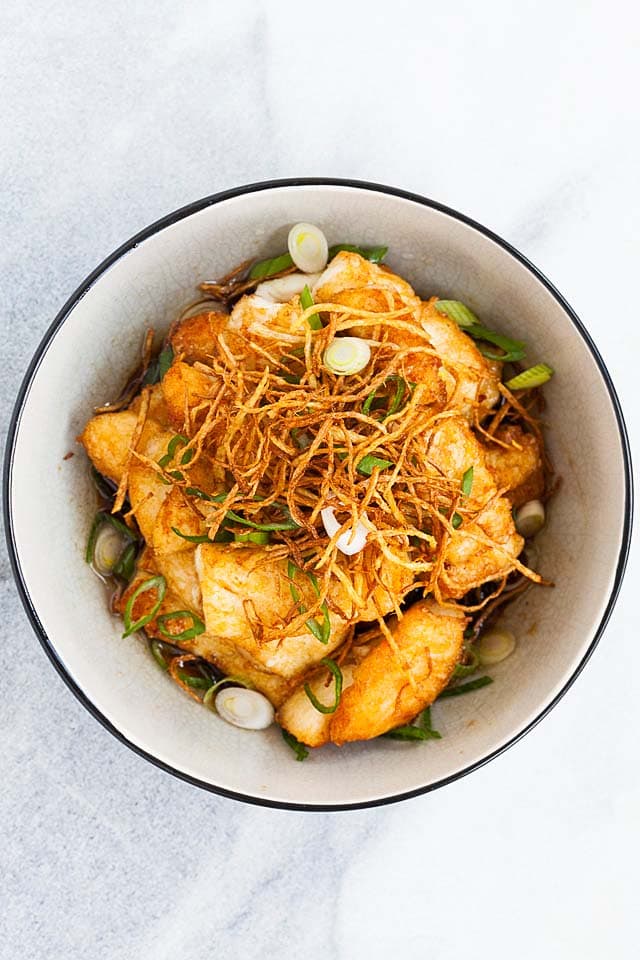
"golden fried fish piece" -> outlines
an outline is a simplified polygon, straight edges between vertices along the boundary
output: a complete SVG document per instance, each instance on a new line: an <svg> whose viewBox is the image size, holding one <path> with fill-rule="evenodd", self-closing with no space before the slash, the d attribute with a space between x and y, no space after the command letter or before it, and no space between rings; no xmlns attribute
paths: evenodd
<svg viewBox="0 0 640 960"><path fill-rule="evenodd" d="M384 637L369 650L359 663L347 663L343 669L343 692L337 710L331 714L324 714L316 710L301 685L279 710L277 718L279 723L299 740L310 746L320 746L329 741L340 745L348 741L372 739L393 728L408 722L435 700L447 683L461 654L466 617L463 612L440 607L429 599L412 605L399 621L395 620L389 625L397 653ZM329 705L334 701L334 679L327 685L328 672L324 667L307 682L322 704Z"/></svg>
<svg viewBox="0 0 640 960"><path fill-rule="evenodd" d="M458 407L467 418L471 419L476 409L481 418L497 403L500 396L498 385L500 381L502 365L496 361L490 361L482 355L473 341L453 320L439 312L436 305L437 297L422 304L419 314L420 324L429 337L442 362L441 378L446 388L448 405Z"/></svg>
<svg viewBox="0 0 640 960"><path fill-rule="evenodd" d="M201 544L196 551L196 564L202 592L205 621L208 633L232 643L259 667L288 678L293 676L331 653L345 638L348 628L347 621L330 611L331 630L328 642L325 646L307 629L297 636L286 636L283 631L274 639L259 641L254 634L250 617L259 617L266 626L276 630L279 624L291 610L293 605L286 560L271 558L268 550L258 547L232 547L227 544ZM296 580L296 586L305 605L309 608L315 597L307 579L301 574Z"/></svg>
<svg viewBox="0 0 640 960"><path fill-rule="evenodd" d="M540 498L544 492L545 485L541 446L539 440L531 433L527 433L519 425L508 425L497 430L495 435L498 440L510 445L510 449L488 442L484 443L486 464L491 473L498 488L505 490L505 494L513 505L517 507L528 501Z"/></svg>
<svg viewBox="0 0 640 960"><path fill-rule="evenodd" d="M439 422L427 439L429 459L439 473L460 488L464 474L473 466L473 479L469 497L461 497L459 509L463 521L459 529L450 532L438 585L443 599L461 598L472 588L508 575L515 567L514 561L523 549L524 541L516 531L511 511L511 504L506 497L499 497L493 476L485 464L485 452L464 418L452 417ZM465 510L478 513L471 519L465 519Z"/></svg>

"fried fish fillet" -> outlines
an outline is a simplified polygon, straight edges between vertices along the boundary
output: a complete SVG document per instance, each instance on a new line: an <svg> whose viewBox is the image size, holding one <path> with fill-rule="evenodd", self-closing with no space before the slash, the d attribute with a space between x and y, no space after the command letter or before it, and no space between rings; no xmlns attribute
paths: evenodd
<svg viewBox="0 0 640 960"><path fill-rule="evenodd" d="M281 707L277 717L279 723L303 743L315 747L330 742L340 745L349 741L371 739L411 720L437 697L448 682L461 653L466 619L463 612L440 607L429 599L413 604L401 619L391 624L392 645L382 637L359 662L347 662L343 669L343 692L338 706L334 713L324 714L315 708L301 685ZM313 693L326 706L335 700L335 679L323 668L308 680Z"/></svg>

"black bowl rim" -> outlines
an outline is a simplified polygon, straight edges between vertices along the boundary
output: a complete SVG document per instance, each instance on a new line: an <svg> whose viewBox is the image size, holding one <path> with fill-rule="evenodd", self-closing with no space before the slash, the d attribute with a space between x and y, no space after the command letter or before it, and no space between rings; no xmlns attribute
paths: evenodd
<svg viewBox="0 0 640 960"><path fill-rule="evenodd" d="M310 177L277 179L257 182L216 193L186 205L159 219L129 239L104 260L80 285L66 302L44 335L27 369L17 396L10 423L5 451L3 482L3 508L6 537L11 564L21 600L33 628L50 661L69 688L88 711L114 736L137 754L163 770L184 781L218 795L269 808L326 812L376 807L419 796L451 783L483 766L515 744L541 721L561 699L582 671L600 639L610 617L621 587L630 548L633 507L633 486L630 447L621 407L609 372L591 337L573 309L545 275L512 245L475 220L445 205L411 192L371 182L339 178ZM130 741L99 711L68 673L47 636L29 595L19 562L11 508L11 482L16 439L22 413L32 382L51 342L73 309L101 275L124 255L140 243L166 227L205 208L234 197L272 189L298 186L332 186L373 191L401 198L436 210L471 227L500 246L530 272L551 294L564 311L591 352L606 386L617 422L624 464L625 512L621 544L614 581L605 611L585 654L561 689L534 719L502 745L463 769L433 783L404 792L360 802L329 804L308 804L273 800L236 792L202 781L167 764Z"/></svg>

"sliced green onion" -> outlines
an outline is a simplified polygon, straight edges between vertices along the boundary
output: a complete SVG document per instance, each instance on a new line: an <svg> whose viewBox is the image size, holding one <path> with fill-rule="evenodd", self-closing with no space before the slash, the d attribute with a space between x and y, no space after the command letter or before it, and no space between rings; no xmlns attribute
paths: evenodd
<svg viewBox="0 0 640 960"><path fill-rule="evenodd" d="M219 503L224 502L228 495L226 491L216 495L210 495L198 488L194 487L187 487L185 491L187 495L194 496L208 502Z"/></svg>
<svg viewBox="0 0 640 960"><path fill-rule="evenodd" d="M478 319L466 305L460 301L444 300L438 300L435 305L438 310L453 320L470 336L475 340L486 341L500 347L505 353L497 354L482 346L478 348L486 358L506 362L514 362L523 358L525 354L525 344L521 341L514 340L488 329L479 323Z"/></svg>
<svg viewBox="0 0 640 960"><path fill-rule="evenodd" d="M365 416L369 415L373 403L377 398L377 390L373 389L368 395L363 405L362 411Z"/></svg>
<svg viewBox="0 0 640 960"><path fill-rule="evenodd" d="M99 494L102 499L110 502L114 500L116 489L116 485L111 483L113 482L104 476L92 465L91 470L92 479Z"/></svg>
<svg viewBox="0 0 640 960"><path fill-rule="evenodd" d="M326 238L322 230L314 224L303 222L294 225L288 233L288 251L295 265L304 273L317 273L325 269L328 258L328 246Z"/></svg>
<svg viewBox="0 0 640 960"><path fill-rule="evenodd" d="M519 534L526 538L530 538L536 535L543 527L545 523L545 508L541 501L537 500L527 501L515 511L514 520L516 529Z"/></svg>
<svg viewBox="0 0 640 960"><path fill-rule="evenodd" d="M294 266L293 261L289 253L285 253L276 257L258 262L253 265L248 275L249 279L266 279Z"/></svg>
<svg viewBox="0 0 640 960"><path fill-rule="evenodd" d="M433 738L431 734L413 725L403 725L390 730L381 736L395 740L408 741L425 741Z"/></svg>
<svg viewBox="0 0 640 960"><path fill-rule="evenodd" d="M199 535L189 535L182 533L177 527L171 527L172 531L175 534L186 541L197 544L202 543L211 543L215 541L212 541L207 534Z"/></svg>
<svg viewBox="0 0 640 960"><path fill-rule="evenodd" d="M524 342L515 340L489 330L481 325L476 325L464 329L464 332L471 336L474 340L486 341L500 347L505 353L497 354L482 345L478 346L480 353L488 359L505 362L513 362L521 360L525 356L526 347Z"/></svg>
<svg viewBox="0 0 640 960"><path fill-rule="evenodd" d="M180 610L161 615L157 620L157 628L162 635L173 641L184 641L192 639L205 632L205 624L192 611L186 610ZM179 633L172 633L165 625L176 619L190 618L192 622L191 627Z"/></svg>
<svg viewBox="0 0 640 960"><path fill-rule="evenodd" d="M431 706L427 706L418 717L417 723L420 728L431 733L434 738L440 739L442 734L432 728L431 710Z"/></svg>
<svg viewBox="0 0 640 960"><path fill-rule="evenodd" d="M382 470L393 466L392 460L383 460L379 457L375 457L369 452L367 456L362 458L356 465L356 470L368 477L373 473L374 467L378 467ZM347 450L335 450L336 454L340 460L347 460Z"/></svg>
<svg viewBox="0 0 640 960"><path fill-rule="evenodd" d="M165 578L161 575L157 575L148 579L139 585L129 598L126 605L123 617L125 631L121 637L125 638L129 636L148 624L152 620L159 610L165 595L167 586ZM155 589L157 592L157 599L150 612L141 617L138 621L132 622L132 613L134 604L136 600L141 594Z"/></svg>
<svg viewBox="0 0 640 960"><path fill-rule="evenodd" d="M202 677L195 677L187 674L182 671L178 671L179 678L188 686L195 689L208 689L210 683L209 679Z"/></svg>
<svg viewBox="0 0 640 960"><path fill-rule="evenodd" d="M441 734L432 728L431 722L430 707L427 707L419 716L415 724L404 725L393 729L382 735L387 738L404 741L426 741L432 739L441 739Z"/></svg>
<svg viewBox="0 0 640 960"><path fill-rule="evenodd" d="M234 534L234 541L242 543L252 543L260 545L267 545L270 541L270 534L266 531L255 531L242 534Z"/></svg>
<svg viewBox="0 0 640 960"><path fill-rule="evenodd" d="M298 385L301 381L301 377L300 377L285 370L276 371L276 375L286 382L290 384Z"/></svg>
<svg viewBox="0 0 640 960"><path fill-rule="evenodd" d="M267 532L276 531L285 531L297 529L299 525L291 519L283 522L266 523L262 524L254 522L242 517L233 511L228 511L225 516L225 519L236 523L242 525L250 527L256 530Z"/></svg>
<svg viewBox="0 0 640 960"><path fill-rule="evenodd" d="M203 698L203 704L210 709L215 711L215 707L214 703L216 695L223 686L230 684L233 686L239 686L248 689L254 689L253 684L248 680L240 676L234 675L229 675L219 680L209 687Z"/></svg>
<svg viewBox="0 0 640 960"><path fill-rule="evenodd" d="M396 388L394 396L386 414L383 418L383 420L399 411L405 402L405 393L411 393L411 389L403 377L395 376L390 379L397 381L396 382Z"/></svg>
<svg viewBox="0 0 640 960"><path fill-rule="evenodd" d="M130 541L137 541L137 536L122 520L105 510L100 510L95 516L90 531L85 554L85 559L87 563L92 564L94 557L95 543L98 531L103 522L109 522L119 533Z"/></svg>
<svg viewBox="0 0 640 960"><path fill-rule="evenodd" d="M178 528L172 527L171 529L176 535L189 542L198 544L201 543L229 543L234 541L234 535L221 524L213 539L206 534L200 535L187 535L182 533Z"/></svg>
<svg viewBox="0 0 640 960"><path fill-rule="evenodd" d="M157 357L150 365L143 380L143 385L151 385L161 382L173 362L174 356L174 352L172 346L168 343L160 352Z"/></svg>
<svg viewBox="0 0 640 960"><path fill-rule="evenodd" d="M465 651L466 656L470 658L470 662L465 664L459 663L454 667L453 677L458 678L468 676L476 672L480 663L480 660L476 651L472 647L468 647Z"/></svg>
<svg viewBox="0 0 640 960"><path fill-rule="evenodd" d="M366 341L358 337L335 337L323 353L323 364L328 371L337 376L351 376L360 372L369 364L371 357L371 349Z"/></svg>
<svg viewBox="0 0 640 960"><path fill-rule="evenodd" d="M305 310L314 305L314 301L308 285L305 285L300 295L300 301L301 307ZM323 326L322 322L318 314L312 314L307 319L309 327L313 330L320 330Z"/></svg>
<svg viewBox="0 0 640 960"><path fill-rule="evenodd" d="M96 513L89 535L85 555L85 559L100 576L117 575L129 580L133 571L137 550L137 536L125 523L105 510ZM105 529L106 523L110 529Z"/></svg>
<svg viewBox="0 0 640 960"><path fill-rule="evenodd" d="M232 725L242 729L257 730L265 729L273 723L275 716L275 712L273 706L267 697L259 691L235 686L228 686L218 692L215 698L215 709L221 719Z"/></svg>
<svg viewBox="0 0 640 960"><path fill-rule="evenodd" d="M169 442L167 449L167 453L158 461L158 465L164 468L170 464L174 459L177 451L180 446L186 446L189 442L188 438L183 435L175 434ZM182 465L186 465L192 460L194 453L193 449L188 449L182 456L180 462ZM183 479L182 474L178 479Z"/></svg>
<svg viewBox="0 0 640 960"><path fill-rule="evenodd" d="M174 352L172 346L170 345L165 346L159 355L158 360L158 380L161 381L168 371L173 362L174 356Z"/></svg>
<svg viewBox="0 0 640 960"><path fill-rule="evenodd" d="M479 324L479 320L475 315L463 302L455 300L438 300L435 304L436 309L447 316L463 328L474 326Z"/></svg>
<svg viewBox="0 0 640 960"><path fill-rule="evenodd" d="M267 532L283 530L284 531L298 529L299 525L291 518L288 509L284 504L274 504L272 505L286 514L290 518L283 522L266 523L262 524L249 520L232 511L228 511L225 515L224 523L231 521L238 524L250 527L254 529ZM195 496L208 502L219 503L224 502L228 495L226 492L215 495L210 495L199 489L194 487L187 487L185 491L187 495ZM255 499L260 500L257 496Z"/></svg>
<svg viewBox="0 0 640 960"><path fill-rule="evenodd" d="M515 376L504 384L510 390L514 390L531 389L540 386L549 381L554 372L550 366L544 363L540 363L523 371Z"/></svg>
<svg viewBox="0 0 640 960"><path fill-rule="evenodd" d="M451 524L454 529L458 529L463 523L463 519L459 513L454 512L450 519ZM448 512L447 508L443 506L439 508L439 512L444 516L447 516Z"/></svg>
<svg viewBox="0 0 640 960"><path fill-rule="evenodd" d="M438 699L462 695L484 687L492 683L492 678L488 676L483 676L476 679L460 685L448 687L443 690L439 695Z"/></svg>
<svg viewBox="0 0 640 960"><path fill-rule="evenodd" d="M297 739L293 734L283 728L281 728L282 737L285 743L292 749L296 756L296 761L304 761L309 755L308 749L301 743Z"/></svg>
<svg viewBox="0 0 640 960"><path fill-rule="evenodd" d="M480 663L484 666L492 666L502 661L512 654L516 646L516 639L513 633L505 628L496 627L488 631L481 636L477 644L478 658Z"/></svg>
<svg viewBox="0 0 640 960"><path fill-rule="evenodd" d="M221 524L221 525L215 535L213 541L215 543L228 543L233 542L234 535Z"/></svg>
<svg viewBox="0 0 640 960"><path fill-rule="evenodd" d="M154 638L150 643L150 649L154 658L160 667L164 670L168 670L168 665L163 653L163 643Z"/></svg>
<svg viewBox="0 0 640 960"><path fill-rule="evenodd" d="M137 554L137 544L132 542L125 548L120 557L113 570L114 575L121 577L128 582L132 578L135 567L135 563Z"/></svg>
<svg viewBox="0 0 640 960"><path fill-rule="evenodd" d="M365 259L373 263L378 263L382 261L388 252L388 247L382 245L369 248L364 248L357 245L346 243L333 245L329 249L329 260L333 259L339 252L344 251L356 253Z"/></svg>
<svg viewBox="0 0 640 960"><path fill-rule="evenodd" d="M325 600L320 609L323 615L323 620L321 624L316 620L311 618L304 623L308 629L319 642L326 645L330 637L331 627L328 608ZM307 608L302 602L300 594L294 582L296 574L304 572L289 559L287 567L287 575L290 581L289 586L292 598L301 613L305 613ZM319 585L316 576L308 570L305 574L308 578L316 595L320 595Z"/></svg>
<svg viewBox="0 0 640 960"><path fill-rule="evenodd" d="M388 460L379 458L370 454L360 460L356 466L357 471L369 477L375 468L384 469L393 466L393 462Z"/></svg>
<svg viewBox="0 0 640 960"><path fill-rule="evenodd" d="M473 465L467 469L463 475L461 483L461 492L463 496L468 497L471 493L473 482L474 468Z"/></svg>
<svg viewBox="0 0 640 960"><path fill-rule="evenodd" d="M334 703L328 706L321 703L315 696L308 683L304 683L304 690L308 698L316 710L324 714L330 714L335 712L340 702L343 683L343 677L340 668L335 661L327 657L321 659L320 663L326 666L334 676L335 682L335 694Z"/></svg>

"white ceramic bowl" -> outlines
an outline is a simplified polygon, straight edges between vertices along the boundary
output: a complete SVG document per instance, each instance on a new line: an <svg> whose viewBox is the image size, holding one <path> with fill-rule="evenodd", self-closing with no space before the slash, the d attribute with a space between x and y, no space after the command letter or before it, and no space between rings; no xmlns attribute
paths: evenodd
<svg viewBox="0 0 640 960"><path fill-rule="evenodd" d="M342 809L388 802L433 789L478 767L520 738L559 700L585 664L609 617L623 575L631 527L631 479L627 440L617 398L603 363L581 322L551 284L512 247L468 218L418 196L371 184L323 180L293 180L251 185L201 200L162 219L123 245L81 284L50 327L31 364L18 397L7 449L5 481L6 526L15 575L29 617L51 661L83 704L118 738L162 768L206 789L252 802L305 809ZM554 589L533 589L507 613L520 640L516 654L492 670L495 684L465 697L447 700L433 709L442 740L421 745L384 740L316 751L305 763L296 763L276 728L254 734L232 728L187 698L157 667L141 641L121 639L121 625L108 613L104 590L84 561L83 552L95 503L87 462L74 441L94 406L115 394L137 355L146 326L162 332L202 279L219 276L246 257L272 255L286 248L287 230L296 220L318 223L333 243L389 244L388 262L422 293L462 299L493 327L529 342L529 359L551 361L557 372L547 389L550 451L563 481L539 544L542 572L557 583Z"/></svg>

